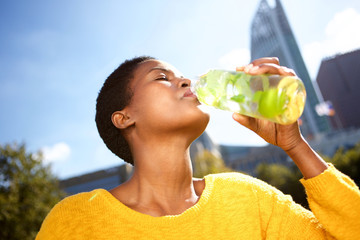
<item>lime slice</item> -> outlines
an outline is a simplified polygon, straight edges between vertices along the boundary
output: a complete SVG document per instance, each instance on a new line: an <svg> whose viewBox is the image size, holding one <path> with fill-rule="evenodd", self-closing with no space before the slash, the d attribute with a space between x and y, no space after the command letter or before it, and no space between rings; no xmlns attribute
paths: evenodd
<svg viewBox="0 0 360 240"><path fill-rule="evenodd" d="M253 96L253 97L252 101L255 102L259 102L263 93L263 91L257 91Z"/></svg>
<svg viewBox="0 0 360 240"><path fill-rule="evenodd" d="M258 111L263 117L268 118L273 118L278 115L282 114L284 112L287 99L286 92L273 88L263 92L259 101L258 107Z"/></svg>

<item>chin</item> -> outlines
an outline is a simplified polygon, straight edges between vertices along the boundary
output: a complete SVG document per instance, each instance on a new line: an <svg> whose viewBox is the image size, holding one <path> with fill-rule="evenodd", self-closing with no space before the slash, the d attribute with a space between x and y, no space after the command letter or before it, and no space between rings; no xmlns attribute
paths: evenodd
<svg viewBox="0 0 360 240"><path fill-rule="evenodd" d="M194 135L195 139L194 140L199 137L205 130L209 122L210 118L210 114L207 112L201 112L197 117L192 123L191 125L192 133L194 133Z"/></svg>
<svg viewBox="0 0 360 240"><path fill-rule="evenodd" d="M206 124L205 129L210 119L210 115L209 108L207 106L203 105L199 105L198 108L201 112L203 119L204 117L203 121L206 121Z"/></svg>

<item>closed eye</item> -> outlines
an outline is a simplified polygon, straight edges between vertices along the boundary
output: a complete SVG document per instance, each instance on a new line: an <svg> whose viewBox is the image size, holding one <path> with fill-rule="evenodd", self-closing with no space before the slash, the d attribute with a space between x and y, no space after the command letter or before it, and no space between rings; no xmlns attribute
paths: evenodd
<svg viewBox="0 0 360 240"><path fill-rule="evenodd" d="M169 81L169 80L166 75L162 75L158 77L154 80L158 80Z"/></svg>
<svg viewBox="0 0 360 240"><path fill-rule="evenodd" d="M168 80L168 78L166 77L159 77L161 78L156 78L156 80Z"/></svg>

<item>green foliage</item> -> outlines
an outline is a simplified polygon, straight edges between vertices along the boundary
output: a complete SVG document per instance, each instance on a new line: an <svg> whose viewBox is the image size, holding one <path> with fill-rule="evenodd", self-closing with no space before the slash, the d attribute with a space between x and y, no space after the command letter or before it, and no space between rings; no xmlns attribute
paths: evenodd
<svg viewBox="0 0 360 240"><path fill-rule="evenodd" d="M34 239L40 228L42 222L49 211L61 198L65 196L59 187L57 178L53 176L49 166L42 165L42 157L41 152L34 154L27 152L24 144L20 145L15 144L11 145L0 146L0 224L1 228L0 235L0 239L4 239L11 240L20 239L24 240L29 239Z"/></svg>
<svg viewBox="0 0 360 240"><path fill-rule="evenodd" d="M308 208L308 204L306 199L306 195L303 187L299 180L302 176L301 173L295 165L291 167L287 167L283 165L279 164L263 164L258 164L256 171L258 178L266 182L280 190L284 193L291 195L294 201L298 203L307 208Z"/></svg>
<svg viewBox="0 0 360 240"><path fill-rule="evenodd" d="M352 179L353 179L358 186L360 185L360 142L353 147L353 148L346 150L342 147L338 149L332 158L326 158L325 156L325 160L332 163L335 167L343 173L347 175Z"/></svg>
<svg viewBox="0 0 360 240"><path fill-rule="evenodd" d="M193 176L195 177L202 178L207 175L209 174L225 172L229 172L233 171L232 169L227 167L224 162L222 158L216 156L208 150L204 150L199 153L195 158L194 163L194 171Z"/></svg>

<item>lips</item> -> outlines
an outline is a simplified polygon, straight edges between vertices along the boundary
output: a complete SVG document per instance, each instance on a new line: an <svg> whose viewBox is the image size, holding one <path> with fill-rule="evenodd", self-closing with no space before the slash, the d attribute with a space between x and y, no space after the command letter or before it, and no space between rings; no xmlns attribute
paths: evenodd
<svg viewBox="0 0 360 240"><path fill-rule="evenodd" d="M185 92L183 97L188 97L197 98L195 94L192 92L190 88Z"/></svg>

